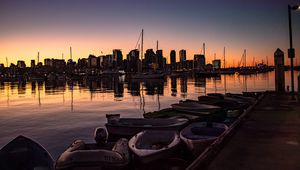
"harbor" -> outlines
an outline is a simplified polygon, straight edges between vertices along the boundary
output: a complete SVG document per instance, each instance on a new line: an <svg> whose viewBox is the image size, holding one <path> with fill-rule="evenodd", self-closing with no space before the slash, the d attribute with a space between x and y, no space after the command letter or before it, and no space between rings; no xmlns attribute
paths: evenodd
<svg viewBox="0 0 300 170"><path fill-rule="evenodd" d="M172 102L168 105L160 103L164 101L164 94L166 93L165 89L161 95L157 90L162 88L160 87L154 87L155 90L153 92L149 91L149 87L144 89L146 94L142 94L143 90L139 91L141 96L145 95L144 97L149 95L152 96L152 94L158 93L157 96L162 95L155 101L160 102L156 105L159 106L151 112L147 109L145 110L147 103L141 104L140 109L142 115L146 118L145 120L153 118L158 119L165 119L166 123L172 124L172 121L168 121L166 120L172 117L181 117L196 123L199 122L213 121L216 122L227 122L228 130L225 130L223 134L214 141L210 142L210 145L206 145L201 151L193 154L186 150L182 142L177 150L177 151L164 158L164 163L157 161L146 161L143 164L139 163L140 161L133 157L131 161L123 165L125 169L140 169L155 168L157 166L162 166L166 169L174 167L181 169L216 168L214 169L219 169L218 166L226 166L221 164L227 164L228 161L224 161L224 159L220 158L227 149L227 145L230 153L236 150L230 147L231 142L235 142L235 140L241 141L239 140L245 141L241 143L240 142L240 146L249 145L244 143L246 141L250 141L246 138L243 140L243 137L235 139L237 134L237 137L240 131L243 131L243 127L249 119L254 120L251 116L253 114L258 116L258 117L263 115L259 110L263 110L263 113L267 112L272 112L279 109L275 109L274 103L282 100L287 101L279 105L279 107L284 109L281 111L286 111L290 108L294 109L298 102L289 102L289 94L279 95L273 92L269 92L265 93L262 91L255 96L252 96L257 93L245 92L244 94L246 98L251 96L256 98L255 102L250 105L246 105L244 106L240 104L238 105L234 103L231 98L236 95L231 96L232 93L227 92L233 92L232 88L226 89L222 92L220 91L221 87L214 89L214 86L219 85L213 83L210 87L202 86L203 90L198 91L195 95L179 95L183 103L179 102L179 105L174 103L178 103L178 102ZM115 114L120 114L121 118L116 118L122 120L124 115L127 122L131 118L133 123L142 125L143 128L135 131L131 134L126 136L113 135L111 130L108 129L108 135L110 138L110 140L116 141L122 137L126 137L131 140L133 134L138 133L138 131L146 130L148 126L147 124L151 123L151 121L140 123L137 122L144 119L138 118L133 118L137 116L130 116L130 115L118 112L115 112ZM212 107L208 105L198 105L196 100L203 101L199 103L216 105L222 106L222 108L226 110L243 109L239 116L233 119L231 118L229 119L225 117L216 115L212 117L210 116L204 116L209 112L214 112L218 111L218 107ZM92 121L87 121L95 125L92 126L88 125L83 128L88 129L90 135L85 134L86 138L82 138L78 137L79 133L71 130L75 132L72 138L68 137L69 145L76 139L80 139L86 142L90 143L94 143L92 132L97 126ZM56 156L53 158L56 163L59 157L68 145L67 142L63 145L61 145L61 149L57 151L57 146L53 145L52 147L56 150ZM216 100L216 96L222 96L221 94L227 93L226 102L222 100ZM265 117L260 121L264 121L261 123L267 123L267 121L272 121L273 117ZM297 139L286 141L293 146L297 146ZM187 85L187 87L180 87L180 89L191 89L191 88L188 82L179 85L182 86ZM103 125L110 120L105 120L105 116L110 112L106 112L103 120ZM246 89L247 85L242 85L240 93ZM239 169L236 164L229 165L228 169L235 167ZM177 130L187 127L185 123ZM253 125L252 129L253 128L260 127L263 125ZM119 130L113 130L118 133L123 133L121 129ZM276 119L282 120L279 115L273 118ZM44 106L43 97L41 100L42 107ZM191 103L193 106L189 108L195 108L192 110L188 109ZM133 153L128 151L132 156L139 152ZM166 109L165 107L173 108L174 110ZM159 134L161 132L155 132L154 136ZM141 98L140 98L142 103L146 99ZM243 134L248 138L247 133L243 132ZM55 95L59 95L59 91L53 94ZM236 115L236 113L227 113L227 114ZM240 152L240 147L238 148L236 152ZM249 157L251 156L251 152L249 150ZM207 85L208 81L206 79L205 84ZM238 146L235 143L232 147ZM269 88L274 88L274 84ZM74 110L74 105L70 105ZM203 110L202 106L206 108L206 110ZM46 145L46 150L50 146ZM205 114L199 117L199 114ZM92 148L97 148L97 146L93 146ZM227 154L224 156L230 158ZM236 156L239 154L234 154L232 156ZM196 126L204 126L200 124ZM46 142L54 142L54 140ZM220 163L217 159L221 159ZM113 128L116 125L112 124ZM129 132L129 129L124 131ZM144 81L137 81L141 83ZM144 85L142 83L142 90ZM51 152L48 154L54 153L50 150ZM209 80L211 78L205 78ZM132 95L134 93L128 93ZM189 105L185 106L185 103ZM296 121L298 119L292 119ZM295 129L292 126L291 129ZM151 166L149 166L149 162L150 162ZM178 162L175 165L174 162ZM43 140L41 140L43 145ZM189 106L186 108L183 107ZM261 129L256 130L260 131ZM172 79L170 78L168 81ZM195 80L197 79L191 78ZM91 156L85 157L87 158ZM101 164L98 166L102 166ZM222 93L215 93L220 92ZM259 132L256 133L260 134Z"/></svg>
<svg viewBox="0 0 300 170"><path fill-rule="evenodd" d="M47 1L30 0L26 1L2 0L0 4L0 21L2 25L0 35L0 170L254 170L300 170L300 85L299 32L300 24L299 20L300 4L292 0L283 1L277 0L271 3L267 1L245 1L234 0L222 2L199 0L182 1L178 0L168 1L155 0L147 1L136 0L124 1L85 1L81 0Z"/></svg>

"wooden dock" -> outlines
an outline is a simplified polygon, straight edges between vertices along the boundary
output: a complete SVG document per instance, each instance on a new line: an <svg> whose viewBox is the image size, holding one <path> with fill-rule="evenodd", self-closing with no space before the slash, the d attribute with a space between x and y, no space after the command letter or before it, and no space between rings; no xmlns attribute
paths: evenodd
<svg viewBox="0 0 300 170"><path fill-rule="evenodd" d="M259 103L254 107L249 109L245 114L246 118L242 118L233 126L231 131L224 135L220 140L216 141L199 156L187 169L192 169L223 170L253 170L272 170L280 169L291 170L300 170L300 103L295 100L291 100L291 97L287 94L267 93Z"/></svg>

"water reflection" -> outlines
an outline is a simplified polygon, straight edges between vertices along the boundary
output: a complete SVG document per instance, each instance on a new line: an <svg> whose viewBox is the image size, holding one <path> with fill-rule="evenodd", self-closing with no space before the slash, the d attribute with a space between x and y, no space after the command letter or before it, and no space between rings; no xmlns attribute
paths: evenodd
<svg viewBox="0 0 300 170"><path fill-rule="evenodd" d="M61 99L62 103L66 102L66 96L71 97L70 102L71 112L74 108L74 93L77 99L79 93L81 96L90 96L90 101L99 97L97 94L104 94L101 96L107 99L108 96L115 101L121 101L129 95L134 97L135 96L140 97L141 104L143 101L144 95L149 96L158 96L156 100L159 100L159 96L167 96L184 99L193 94L204 95L209 92L220 93L235 92L273 90L274 88L274 72L255 75L224 75L217 77L208 78L188 76L172 77L168 77L165 79L133 80L127 79L123 76L112 76L104 77L100 79L91 81L87 80L72 82L74 81L57 81L45 82L39 81L35 82L14 82L8 83L0 82L0 87L1 101L6 95L7 105L9 105L11 99L23 97L38 98L38 105L42 106L42 100L47 96L51 95L58 100ZM30 92L31 96L27 96ZM113 96L107 95L109 94L113 94Z"/></svg>

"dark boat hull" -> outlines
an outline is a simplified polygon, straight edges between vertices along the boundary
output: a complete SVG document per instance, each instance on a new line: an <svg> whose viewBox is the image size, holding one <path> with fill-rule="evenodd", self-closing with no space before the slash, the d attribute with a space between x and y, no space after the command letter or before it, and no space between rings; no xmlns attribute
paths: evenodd
<svg viewBox="0 0 300 170"><path fill-rule="evenodd" d="M54 163L53 159L49 153L42 146L36 142L30 139L23 136L19 136L13 140L3 147L0 151L0 169L3 170L17 170L22 169L31 170L38 169L53 170L54 168Z"/></svg>

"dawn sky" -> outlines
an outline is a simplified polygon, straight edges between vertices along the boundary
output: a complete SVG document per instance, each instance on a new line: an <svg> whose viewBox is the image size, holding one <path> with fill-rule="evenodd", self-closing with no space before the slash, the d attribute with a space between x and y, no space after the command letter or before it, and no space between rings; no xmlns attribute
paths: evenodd
<svg viewBox="0 0 300 170"><path fill-rule="evenodd" d="M90 54L98 55L111 53L112 49L122 49L124 58L129 51L135 47L137 40L142 29L145 29L144 49L156 48L156 40L159 40L159 48L164 49L164 56L169 60L170 50L174 49L178 52L181 48L187 50L188 59L192 59L193 54L202 52L202 44L206 42L207 62L211 62L215 52L218 58L223 57L223 49L226 45L227 65L237 64L240 60L244 49L247 49L248 65L252 64L253 58L259 63L269 55L269 63L273 64L273 54L276 48L281 48L285 53L289 47L288 34L287 4L300 4L300 0L199 0L92 0L0 0L0 63L5 63L5 58L14 63L18 60L25 60L28 65L31 59L36 59L38 50L42 56L41 61L45 58L61 58L63 52L65 59L69 57L69 46L73 47L73 59L86 57ZM296 50L297 62L300 63L300 12L294 11L293 16L294 45Z"/></svg>

